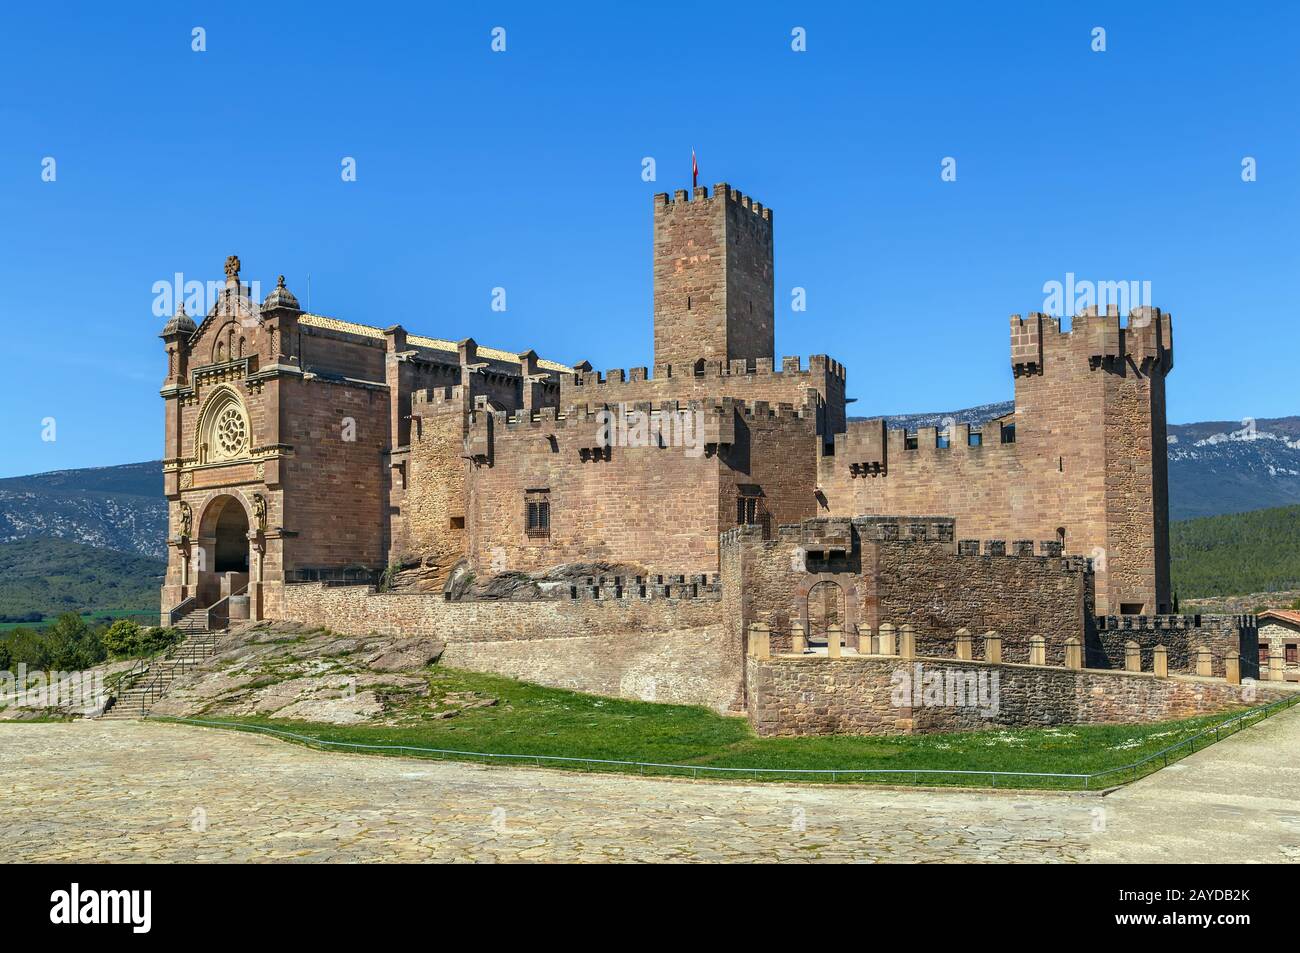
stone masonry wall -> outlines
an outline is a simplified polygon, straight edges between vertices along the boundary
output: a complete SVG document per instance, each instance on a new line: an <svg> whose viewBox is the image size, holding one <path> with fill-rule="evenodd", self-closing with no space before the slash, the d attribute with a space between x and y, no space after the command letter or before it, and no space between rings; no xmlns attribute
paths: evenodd
<svg viewBox="0 0 1300 953"><path fill-rule="evenodd" d="M836 660L810 656L747 660L747 704L751 720L760 735L878 734L882 735L1037 727L1060 724L1125 724L1178 719L1213 713L1243 705L1243 685L1177 676L1159 679L1149 674L1085 671L1020 665L928 659L904 661L897 658L847 657ZM965 679L964 685L974 685L975 676L984 678L984 693L966 692L967 705L944 705L948 698L941 693L925 694L926 679ZM1284 695L1259 685L1248 687L1257 694L1249 704L1266 703ZM908 684L924 686L920 695L895 697L895 687L906 678ZM910 706L893 704L895 700L912 702Z"/></svg>
<svg viewBox="0 0 1300 953"><path fill-rule="evenodd" d="M1258 631L1253 616L1200 615L1146 617L1098 617L1089 628L1086 644L1086 664L1089 668L1122 669L1125 664L1126 645L1131 641L1138 643L1143 671L1152 671L1155 646L1165 645L1169 672L1196 673L1198 648L1209 648L1212 656L1212 676L1223 677L1225 673L1225 655L1236 652L1240 657L1240 673L1243 678L1259 678L1258 649Z"/></svg>
<svg viewBox="0 0 1300 953"><path fill-rule="evenodd" d="M377 594L370 586L286 585L284 618L353 635L396 633L436 637L446 643L445 664L500 674L554 687L638 699L706 705L720 712L742 708L742 649L737 628L723 625L718 598L685 598L448 602L440 596L417 594Z"/></svg>
<svg viewBox="0 0 1300 953"><path fill-rule="evenodd" d="M1153 309L1131 318L1124 329L1117 314L1076 316L1071 330L1062 333L1058 320L1039 315L1012 319L1012 360L1015 373L1015 442L1003 444L997 421L984 425L981 444L971 447L969 425L954 425L946 447L939 447L936 428L920 428L910 450L902 430L886 430L881 421L855 421L835 441L835 454L820 458L819 484L827 495L830 516L934 512L957 518L962 534L971 538L1052 540L1064 534L1064 552L1094 558L1098 611L1111 614L1155 614L1169 609L1170 597L1167 569L1167 473L1162 463L1164 424L1164 375L1173 366L1170 318Z"/></svg>

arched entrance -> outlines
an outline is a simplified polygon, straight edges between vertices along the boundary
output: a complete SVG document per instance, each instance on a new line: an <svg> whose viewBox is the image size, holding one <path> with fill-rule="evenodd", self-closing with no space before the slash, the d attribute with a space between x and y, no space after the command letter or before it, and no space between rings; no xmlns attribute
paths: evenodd
<svg viewBox="0 0 1300 953"><path fill-rule="evenodd" d="M828 580L824 580L815 584L808 592L808 636L810 642L825 642L828 628L832 625L839 625L842 629L846 627L845 606L845 598L843 590L838 583Z"/></svg>
<svg viewBox="0 0 1300 953"><path fill-rule="evenodd" d="M250 556L248 513L242 500L232 495L219 495L208 502L200 520L198 544L198 595L203 605L208 606L221 599L243 589L249 582Z"/></svg>

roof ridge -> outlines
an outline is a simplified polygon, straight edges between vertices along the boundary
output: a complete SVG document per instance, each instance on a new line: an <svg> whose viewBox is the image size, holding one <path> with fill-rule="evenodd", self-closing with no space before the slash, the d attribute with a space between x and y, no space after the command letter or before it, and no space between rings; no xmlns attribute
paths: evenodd
<svg viewBox="0 0 1300 953"><path fill-rule="evenodd" d="M371 325L311 312L303 312L298 322L313 326L324 327L377 339L384 336L383 329ZM409 333L407 339L410 344L454 352L458 351L458 344L450 340ZM518 362L518 354L503 349L480 345L477 349L478 355L503 361ZM539 359L538 366L545 369L568 373L573 373L573 368L555 361Z"/></svg>

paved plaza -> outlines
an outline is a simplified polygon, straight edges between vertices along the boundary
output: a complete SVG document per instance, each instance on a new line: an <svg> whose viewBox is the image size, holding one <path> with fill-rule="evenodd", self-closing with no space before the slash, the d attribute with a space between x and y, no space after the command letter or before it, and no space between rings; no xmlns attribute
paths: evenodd
<svg viewBox="0 0 1300 953"><path fill-rule="evenodd" d="M1021 862L1300 861L1300 712L1293 709L1113 795L985 793L694 782L320 752L261 736L206 728L139 722L0 725L0 862L31 861L828 861Z"/></svg>

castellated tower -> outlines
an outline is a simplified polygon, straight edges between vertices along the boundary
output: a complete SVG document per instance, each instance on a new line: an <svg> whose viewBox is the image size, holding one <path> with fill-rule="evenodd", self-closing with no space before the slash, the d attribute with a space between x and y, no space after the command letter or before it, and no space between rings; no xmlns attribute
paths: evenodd
<svg viewBox="0 0 1300 953"><path fill-rule="evenodd" d="M1096 565L1099 611L1113 615L1172 612L1170 591L1165 377L1174 365L1171 315L1151 306L1135 309L1125 325L1113 305L1103 315L1094 307L1075 317L1070 331L1063 333L1058 319L1039 314L1011 320L1012 366L1016 382L1016 438L1030 471L1037 470L1036 500L1025 501L1031 513L1037 502L1039 522L1055 508L1068 530L1066 549L1092 557ZM1041 512L1055 482L1056 498Z"/></svg>
<svg viewBox="0 0 1300 953"><path fill-rule="evenodd" d="M1041 314L1011 316L1011 366L1015 380L1015 413L973 428L968 424L922 427L911 433L889 428L883 419L851 421L819 463L819 487L833 516L940 513L956 518L959 533L993 553L1008 541L1035 541L1094 561L1097 613L1105 615L1150 615L1171 612L1165 401L1165 376L1173 367L1172 317L1156 308L1136 309L1123 324L1116 308L1100 315L1095 308L1075 317L1069 330L1063 330L1060 319Z"/></svg>
<svg viewBox="0 0 1300 953"><path fill-rule="evenodd" d="M773 235L771 210L721 182L710 196L706 187L696 187L692 196L679 189L671 199L665 192L655 196L653 229L654 261L654 365L670 365L673 377L687 376L699 361L768 360L774 359Z"/></svg>

